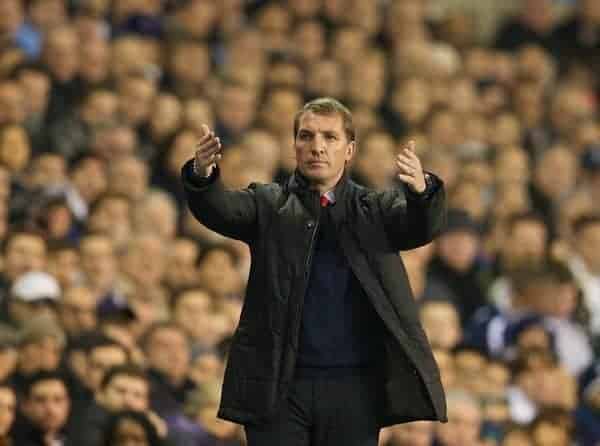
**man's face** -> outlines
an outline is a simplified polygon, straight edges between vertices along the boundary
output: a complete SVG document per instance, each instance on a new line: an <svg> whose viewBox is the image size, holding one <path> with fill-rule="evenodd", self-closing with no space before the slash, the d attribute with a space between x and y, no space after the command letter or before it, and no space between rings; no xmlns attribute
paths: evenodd
<svg viewBox="0 0 600 446"><path fill-rule="evenodd" d="M87 380L89 388L93 390L98 389L105 374L110 368L127 363L127 353L121 347L114 345L108 345L95 348L90 353L88 358L87 373Z"/></svg>
<svg viewBox="0 0 600 446"><path fill-rule="evenodd" d="M69 412L70 404L69 398L64 383L58 380L50 379L35 383L30 391L30 395L25 400L23 404L23 412L31 422L45 433L56 433L65 426Z"/></svg>
<svg viewBox="0 0 600 446"><path fill-rule="evenodd" d="M20 275L29 271L43 269L46 263L46 246L44 240L40 237L33 235L24 234L14 237L6 249L4 260L4 273L9 279L13 280Z"/></svg>
<svg viewBox="0 0 600 446"><path fill-rule="evenodd" d="M307 112L301 117L295 141L296 160L299 171L313 184L333 187L342 176L346 163L351 160L355 152L355 143L348 141L344 130L342 117L338 114L332 115L323 115Z"/></svg>
<svg viewBox="0 0 600 446"><path fill-rule="evenodd" d="M103 390L101 390L98 398L101 404L107 409L112 412L123 410L129 410L144 411L148 409L148 402L149 390L148 383L139 377L124 375L115 375Z"/></svg>
<svg viewBox="0 0 600 446"><path fill-rule="evenodd" d="M509 263L518 265L527 264L532 261L535 264L542 260L546 251L546 243L547 231L544 225L536 221L522 221L514 226L512 231L507 240L505 253L506 259Z"/></svg>
<svg viewBox="0 0 600 446"><path fill-rule="evenodd" d="M82 287L75 287L67 290L60 301L59 308L59 313L61 322L66 331L70 334L76 334L96 328L96 299L93 294L89 289Z"/></svg>
<svg viewBox="0 0 600 446"><path fill-rule="evenodd" d="M179 330L171 328L161 328L156 331L149 340L147 353L148 365L161 372L176 381L182 379L188 371L189 361L189 346L184 334Z"/></svg>
<svg viewBox="0 0 600 446"><path fill-rule="evenodd" d="M15 394L13 390L7 387L0 387L0 436L6 436L13 422L15 417L16 403L16 399Z"/></svg>
<svg viewBox="0 0 600 446"><path fill-rule="evenodd" d="M450 232L439 238L438 243L438 250L439 254L449 266L458 271L466 271L472 266L478 251L480 241L478 236L470 231L459 230Z"/></svg>

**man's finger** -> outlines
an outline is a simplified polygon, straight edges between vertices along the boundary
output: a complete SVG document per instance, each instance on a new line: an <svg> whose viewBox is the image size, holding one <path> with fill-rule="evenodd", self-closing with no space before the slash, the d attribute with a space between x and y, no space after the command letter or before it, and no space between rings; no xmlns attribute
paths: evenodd
<svg viewBox="0 0 600 446"><path fill-rule="evenodd" d="M399 160L397 160L397 166L402 170L409 173L414 174L418 169L414 166L409 163Z"/></svg>
<svg viewBox="0 0 600 446"><path fill-rule="evenodd" d="M398 174L398 178L399 178L404 182L408 184L414 184L415 182L415 178L408 175L403 174L399 173L401 174Z"/></svg>
<svg viewBox="0 0 600 446"><path fill-rule="evenodd" d="M416 148L416 144L414 140L409 140L406 147L410 152L414 153Z"/></svg>

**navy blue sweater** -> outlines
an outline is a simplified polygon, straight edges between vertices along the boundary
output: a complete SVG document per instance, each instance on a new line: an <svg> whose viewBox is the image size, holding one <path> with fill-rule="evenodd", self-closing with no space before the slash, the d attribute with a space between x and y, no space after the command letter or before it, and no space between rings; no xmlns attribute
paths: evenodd
<svg viewBox="0 0 600 446"><path fill-rule="evenodd" d="M311 369L319 373L327 373L334 369L352 369L373 366L376 360L381 357L382 341L382 322L352 271L338 242L338 238L329 214L329 208L322 209L317 237L315 244L307 290L304 300L297 366L302 369Z"/></svg>

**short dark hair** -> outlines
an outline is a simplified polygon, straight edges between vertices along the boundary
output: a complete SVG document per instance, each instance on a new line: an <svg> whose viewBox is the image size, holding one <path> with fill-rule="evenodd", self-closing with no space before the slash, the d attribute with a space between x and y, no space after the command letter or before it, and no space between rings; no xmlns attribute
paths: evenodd
<svg viewBox="0 0 600 446"><path fill-rule="evenodd" d="M104 446L109 446L113 445L119 424L123 420L131 420L139 424L145 432L149 446L158 446L162 444L157 431L153 423L149 419L146 413L137 411L128 410L124 410L113 414L109 418L103 430L103 438L100 444Z"/></svg>
<svg viewBox="0 0 600 446"><path fill-rule="evenodd" d="M61 372L53 370L41 370L33 374L26 379L23 389L23 396L26 398L30 398L32 389L35 385L43 381L60 381L64 386L68 394L68 387L66 378Z"/></svg>
<svg viewBox="0 0 600 446"><path fill-rule="evenodd" d="M307 102L302 109L297 112L294 119L294 138L295 138L299 128L301 119L305 113L312 113L320 115L338 115L342 118L344 130L348 141L352 142L356 141L356 130L353 123L352 114L348 108L339 101L330 97L320 97Z"/></svg>
<svg viewBox="0 0 600 446"><path fill-rule="evenodd" d="M525 211L523 212L517 212L510 215L507 220L507 229L508 233L512 233L512 232L517 225L523 222L532 222L537 223L545 228L548 233L548 227L542 215L534 211Z"/></svg>
<svg viewBox="0 0 600 446"><path fill-rule="evenodd" d="M110 368L104 375L101 381L100 389L105 389L111 382L115 377L120 376L125 376L137 378L144 381L148 384L148 377L145 371L140 367L134 364L130 363L124 363L126 364L117 365Z"/></svg>

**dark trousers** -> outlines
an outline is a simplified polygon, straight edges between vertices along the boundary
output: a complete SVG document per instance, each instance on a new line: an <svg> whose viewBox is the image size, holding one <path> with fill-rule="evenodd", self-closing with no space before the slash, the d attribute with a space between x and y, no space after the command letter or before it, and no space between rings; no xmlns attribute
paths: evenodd
<svg viewBox="0 0 600 446"><path fill-rule="evenodd" d="M383 382L376 374L347 376L335 378L298 378L293 382L286 402L281 409L277 418L267 425L254 426L249 425L245 426L248 446L377 446L380 428L378 424L379 416L383 408Z"/></svg>

